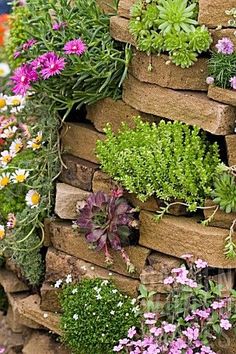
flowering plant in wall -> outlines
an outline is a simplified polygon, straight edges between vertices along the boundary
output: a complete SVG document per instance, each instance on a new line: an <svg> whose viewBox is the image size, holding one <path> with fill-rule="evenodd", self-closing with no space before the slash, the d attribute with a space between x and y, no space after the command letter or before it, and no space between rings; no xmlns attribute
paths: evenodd
<svg viewBox="0 0 236 354"><path fill-rule="evenodd" d="M143 325L141 333L133 327L129 329L127 337L120 340L114 348L113 352L142 354L143 353L158 354L216 354L214 347L215 340L234 327L236 320L235 298L236 294L232 289L232 297L221 297L221 288L215 282L211 281L204 283L201 271L207 267L207 263L200 259L194 260L191 255L185 255L188 261L188 268L184 265L179 268L173 268L170 275L163 282L171 287L167 300L162 309L157 312L147 308L143 316Z"/></svg>
<svg viewBox="0 0 236 354"><path fill-rule="evenodd" d="M53 179L58 173L59 169L58 162L57 136L56 131L58 123L50 118L50 109L46 101L42 104L39 97L26 98L18 95L14 96L9 96L1 94L0 99L0 253L7 257L11 257L21 269L23 277L33 285L37 284L41 278L43 270L43 265L39 247L43 244L43 219L50 212L52 203Z"/></svg>
<svg viewBox="0 0 236 354"><path fill-rule="evenodd" d="M109 33L109 16L103 13L97 5L95 0L84 1L80 0L73 1L60 0L56 3L34 0L29 0L26 5L30 14L30 21L27 22L27 15L25 21L25 32L28 36L26 41L15 48L14 58L24 58L24 64L17 68L12 77L14 94L24 94L31 90L46 94L51 99L56 109L70 111L75 104L78 108L84 103L89 104L105 97L111 96L116 99L120 96L120 88L126 73L130 55L128 47L114 42ZM24 16L20 21L24 21ZM11 38L10 42L15 40Z"/></svg>
<svg viewBox="0 0 236 354"><path fill-rule="evenodd" d="M123 197L123 191L119 189L112 191L110 196L102 192L93 193L89 196L84 206L80 209L80 213L75 225L79 226L81 230L85 232L85 238L97 252L103 250L105 254L105 262L109 265L113 264L113 260L109 250L110 249L121 252L122 257L127 265L127 269L130 273L135 271L134 267L131 262L123 247L129 244L129 237L132 231L132 227L138 226L133 215L134 210L129 205Z"/></svg>
<svg viewBox="0 0 236 354"><path fill-rule="evenodd" d="M163 52L168 52L171 62L184 68L191 66L196 61L199 54L208 50L212 41L210 34L204 26L199 26L197 21L198 7L198 0L138 0L134 5L131 10L130 31L134 36L139 50L147 52L149 55L153 53L159 54Z"/></svg>
<svg viewBox="0 0 236 354"><path fill-rule="evenodd" d="M216 51L213 52L208 66L209 77L207 79L207 84L213 84L217 86L225 89L229 89L236 90L236 51L233 42L229 38L225 37L220 39L216 45Z"/></svg>

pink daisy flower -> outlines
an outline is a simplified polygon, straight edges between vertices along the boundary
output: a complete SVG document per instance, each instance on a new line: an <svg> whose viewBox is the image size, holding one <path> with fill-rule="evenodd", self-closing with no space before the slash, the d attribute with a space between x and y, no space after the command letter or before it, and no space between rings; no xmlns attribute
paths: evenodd
<svg viewBox="0 0 236 354"><path fill-rule="evenodd" d="M79 56L83 54L86 50L87 48L84 42L80 39L75 39L66 43L64 47L64 50L66 54L75 54Z"/></svg>
<svg viewBox="0 0 236 354"><path fill-rule="evenodd" d="M49 52L42 58L41 56L41 60L43 67L42 71L41 69L41 74L43 78L43 79L47 79L51 77L52 76L60 74L64 69L66 64L65 60L64 58L60 58L56 53L50 52Z"/></svg>
<svg viewBox="0 0 236 354"><path fill-rule="evenodd" d="M29 40L22 45L22 49L25 51L29 49L35 44L38 42L34 39L31 39Z"/></svg>
<svg viewBox="0 0 236 354"><path fill-rule="evenodd" d="M37 81L38 79L38 75L34 68L29 64L24 64L18 68L14 71L14 75L11 78L12 82L14 83L13 92L18 95L25 95L27 91L31 88L31 83Z"/></svg>

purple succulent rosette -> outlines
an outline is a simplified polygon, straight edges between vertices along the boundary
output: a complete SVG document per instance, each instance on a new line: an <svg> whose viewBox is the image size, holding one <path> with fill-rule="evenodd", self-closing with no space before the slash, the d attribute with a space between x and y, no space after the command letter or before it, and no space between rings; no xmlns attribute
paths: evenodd
<svg viewBox="0 0 236 354"><path fill-rule="evenodd" d="M128 272L134 272L134 267L131 263L130 260L123 247L129 243L129 239L132 229L136 224L133 214L134 210L122 196L122 191L118 189L111 192L111 196L100 191L96 193L91 194L88 198L85 205L81 208L79 216L75 223L85 232L85 237L88 243L92 244L93 248L97 251L103 250L105 253L105 260L108 265L112 265L113 261L112 257L109 252L109 248L120 252L127 266Z"/></svg>

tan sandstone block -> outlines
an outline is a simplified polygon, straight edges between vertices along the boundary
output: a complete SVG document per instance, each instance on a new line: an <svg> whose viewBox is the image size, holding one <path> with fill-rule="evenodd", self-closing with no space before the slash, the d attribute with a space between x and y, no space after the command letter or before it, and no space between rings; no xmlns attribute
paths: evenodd
<svg viewBox="0 0 236 354"><path fill-rule="evenodd" d="M98 161L95 152L96 145L96 141L99 140L104 139L104 135L98 132L90 125L85 124L81 123L66 123L63 128L61 135L62 144L64 148L65 152L69 153L75 156L94 163L98 163Z"/></svg>
<svg viewBox="0 0 236 354"><path fill-rule="evenodd" d="M24 283L12 272L2 268L1 270L0 268L0 283L4 289L5 292L8 293L16 293L28 290L28 286Z"/></svg>
<svg viewBox="0 0 236 354"><path fill-rule="evenodd" d="M236 212L234 213L226 213L223 211L219 209L218 209L209 225L212 226L229 229L236 218ZM212 214L214 212L214 208L212 209L204 209L204 213L205 219L208 219ZM205 205L205 207L209 207L213 206L216 207L212 200L206 200Z"/></svg>
<svg viewBox="0 0 236 354"><path fill-rule="evenodd" d="M151 84L141 82L130 75L129 75L124 84L123 89L123 100L134 108L144 112L154 114L160 117L167 118L174 120L178 120L190 125L196 125L205 130L217 135L224 135L232 133L234 129L236 109L234 107L222 104L208 99L206 95L202 93L195 93L177 91Z"/></svg>
<svg viewBox="0 0 236 354"><path fill-rule="evenodd" d="M131 7L135 4L137 0L121 0L119 1L118 10L118 15L122 17L127 18L129 19L130 17L130 11Z"/></svg>
<svg viewBox="0 0 236 354"><path fill-rule="evenodd" d="M50 283L54 283L59 279L64 279L70 273L74 282L77 282L84 278L88 279L98 278L111 280L121 291L133 296L137 296L137 290L139 285L139 281L135 279L115 273L110 270L100 267L91 263L87 262L51 248L47 251L46 264L46 281Z"/></svg>
<svg viewBox="0 0 236 354"><path fill-rule="evenodd" d="M87 107L87 119L93 122L94 125L97 130L103 132L108 122L111 126L113 131L116 132L122 127L122 123L126 123L129 127L133 128L135 126L134 117L141 116L142 120L147 121L154 121L159 122L158 118L138 111L126 104L121 100L115 101L110 98L106 98L101 100L94 104Z"/></svg>
<svg viewBox="0 0 236 354"><path fill-rule="evenodd" d="M41 310L46 311L57 312L61 312L60 302L59 299L59 295L61 291L60 289L54 287L54 284L51 284L47 282L44 282L40 290L41 298L41 302L40 306Z"/></svg>
<svg viewBox="0 0 236 354"><path fill-rule="evenodd" d="M229 166L233 166L236 165L236 134L232 135L230 135L226 136L226 144L227 148L228 164Z"/></svg>
<svg viewBox="0 0 236 354"><path fill-rule="evenodd" d="M110 33L112 37L113 38L118 41L131 44L135 46L135 40L134 38L129 31L129 22L127 19L117 16L112 16L110 20Z"/></svg>
<svg viewBox="0 0 236 354"><path fill-rule="evenodd" d="M225 11L235 7L236 6L235 1L236 0L199 0L199 11L198 22L207 26L213 28L218 26L221 25L224 27L229 27L228 22L231 17L227 15L226 15Z"/></svg>
<svg viewBox="0 0 236 354"><path fill-rule="evenodd" d="M184 254L192 254L208 262L211 267L222 268L236 268L236 260L229 260L225 258L224 251L225 239L228 235L228 230L212 227L211 226L207 227L199 224L199 218L189 218L183 217L165 216L161 221L157 222L154 219L154 214L145 211L141 211L140 218L141 223L140 234L140 245L170 255L180 258Z"/></svg>
<svg viewBox="0 0 236 354"><path fill-rule="evenodd" d="M91 191L92 185L92 181L93 175L96 170L98 167L98 165L93 163L68 154L66 154L62 156L62 158L65 166L63 166L62 171L59 177L59 180L64 183L68 184L74 187L80 188L87 191Z"/></svg>
<svg viewBox="0 0 236 354"><path fill-rule="evenodd" d="M114 4L114 0L96 0L96 1L98 5L104 12L108 14L113 13L111 14L115 13Z"/></svg>
<svg viewBox="0 0 236 354"><path fill-rule="evenodd" d="M206 79L208 75L207 70L207 66L208 58L199 58L197 62L189 68L184 69L172 63L166 64L170 61L168 55L152 55L148 56L145 52L134 51L131 63L130 69L130 73L136 78L141 81L156 84L160 86L175 89L184 90L188 90L207 91ZM151 62L152 68L151 72L148 69L148 67Z"/></svg>
<svg viewBox="0 0 236 354"><path fill-rule="evenodd" d="M60 342L60 340L56 341L50 336L44 333L36 331L30 337L26 343L23 349L22 353L25 354L56 354L54 353L61 354L68 354L71 352L65 348Z"/></svg>
<svg viewBox="0 0 236 354"><path fill-rule="evenodd" d="M57 183L56 188L56 194L55 213L62 219L68 219L72 220L77 218L78 214L76 210L79 204L82 203L87 200L87 199L90 194L89 192L80 189L66 184L64 183Z"/></svg>
<svg viewBox="0 0 236 354"><path fill-rule="evenodd" d="M62 335L62 332L60 328L60 319L59 315L53 313L48 311L49 312L42 311L40 308L40 304L41 300L39 295L31 295L19 301L19 311L21 315L22 316L34 321L53 332L58 333L56 334Z"/></svg>
<svg viewBox="0 0 236 354"><path fill-rule="evenodd" d="M52 225L53 234L52 239L52 243L55 248L66 253L70 255L84 260L85 261L91 262L101 267L106 268L105 260L105 256L102 251L98 252L90 249L88 244L83 234L77 231L73 231L71 225L65 224L58 222L53 222ZM147 258L150 252L148 249L138 246L129 246L124 248L125 249L136 269L136 273L132 274L129 274L126 269L126 266L121 256L120 252L118 252L111 250L111 254L113 258L113 266L109 267L109 269L123 275L138 278L140 273L144 267Z"/></svg>
<svg viewBox="0 0 236 354"><path fill-rule="evenodd" d="M213 85L210 85L208 89L208 97L216 101L231 105L236 107L236 91L228 89L224 89Z"/></svg>

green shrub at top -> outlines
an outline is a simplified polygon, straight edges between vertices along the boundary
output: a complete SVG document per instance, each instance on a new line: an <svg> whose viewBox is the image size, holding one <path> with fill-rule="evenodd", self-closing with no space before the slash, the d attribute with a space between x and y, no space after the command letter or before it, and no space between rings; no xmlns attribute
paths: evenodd
<svg viewBox="0 0 236 354"><path fill-rule="evenodd" d="M110 281L99 279L87 279L76 285L68 285L63 290L61 298L61 302L63 313L61 320L61 324L64 334L64 340L69 347L73 350L73 353L84 354L109 354L113 353L113 348L119 339L124 337L129 329L133 326L140 327L139 314L139 309L136 305L136 299L132 299L126 295L123 295Z"/></svg>
<svg viewBox="0 0 236 354"><path fill-rule="evenodd" d="M98 141L97 146L97 155L102 165L102 169L119 182L130 192L136 194L141 201L145 201L149 197L153 195L170 202L173 199L180 199L185 201L190 204L196 203L202 204L206 196L210 195L214 171L219 162L219 158L218 147L216 143L210 144L206 139L205 135L196 127L192 128L180 122L167 122L161 121L159 125L144 123L138 118L136 121L136 128L133 130L124 125L118 134L114 134L109 126L105 130L107 139L104 141Z"/></svg>

